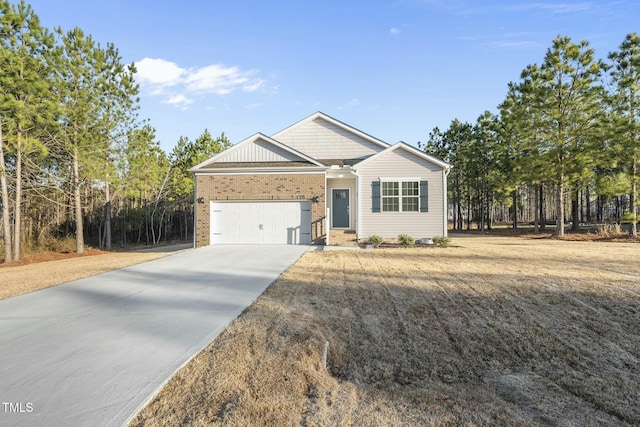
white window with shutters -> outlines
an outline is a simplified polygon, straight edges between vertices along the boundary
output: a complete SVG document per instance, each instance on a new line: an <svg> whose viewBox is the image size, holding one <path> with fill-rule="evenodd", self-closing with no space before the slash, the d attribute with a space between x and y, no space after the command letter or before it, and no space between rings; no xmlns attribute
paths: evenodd
<svg viewBox="0 0 640 427"><path fill-rule="evenodd" d="M402 179L396 178L387 178L381 180L381 212L418 212L420 207L420 178L406 178Z"/></svg>

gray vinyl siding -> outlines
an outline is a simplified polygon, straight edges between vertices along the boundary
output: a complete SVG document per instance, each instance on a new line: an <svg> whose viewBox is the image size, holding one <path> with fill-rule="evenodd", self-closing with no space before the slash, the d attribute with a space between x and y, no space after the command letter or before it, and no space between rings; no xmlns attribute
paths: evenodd
<svg viewBox="0 0 640 427"><path fill-rule="evenodd" d="M356 183L355 178L347 179L349 178L329 178L327 181L326 194L325 199L332 215L332 208L333 210L332 201L333 201L332 194L332 189L349 189L349 193L350 203L349 208L350 210L349 215L350 229L355 229L356 225L357 212L356 193ZM330 227L334 227L332 223Z"/></svg>
<svg viewBox="0 0 640 427"><path fill-rule="evenodd" d="M259 139L252 143L243 145L234 150L231 150L227 153L222 155L216 159L216 162L236 162L240 163L251 162L270 162L293 161L301 161L300 157L284 149Z"/></svg>
<svg viewBox="0 0 640 427"><path fill-rule="evenodd" d="M444 221L443 171L441 167L414 155L403 149L397 149L369 162L358 170L359 180L359 217L360 223L358 229L359 238L366 238L376 234L386 238L395 238L400 234L407 234L417 239L444 235L446 228ZM422 181L428 181L428 212L372 212L372 181L378 181L382 178L417 178Z"/></svg>
<svg viewBox="0 0 640 427"><path fill-rule="evenodd" d="M383 150L383 147L333 124L321 119L303 122L274 135L275 139L296 150L316 159L352 159L365 158Z"/></svg>

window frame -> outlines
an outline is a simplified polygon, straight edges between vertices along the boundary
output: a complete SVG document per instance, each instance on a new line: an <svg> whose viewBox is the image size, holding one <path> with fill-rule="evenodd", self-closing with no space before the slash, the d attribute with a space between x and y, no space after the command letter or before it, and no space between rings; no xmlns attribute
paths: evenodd
<svg viewBox="0 0 640 427"><path fill-rule="evenodd" d="M420 212L420 181L403 181L400 183L401 187L401 196L400 194L401 204L400 202L402 212ZM407 204L407 206L415 206L415 209L405 209L405 202L412 202ZM409 186L405 189L405 184L415 184L415 188L410 188ZM409 191L414 192L415 190L415 194L405 194L405 190Z"/></svg>
<svg viewBox="0 0 640 427"><path fill-rule="evenodd" d="M381 181L381 212L400 212L401 207L399 201L399 196L401 192L400 188L401 186L399 182L395 181ZM395 188L387 189L388 184L395 184ZM390 190L396 194L385 194L385 192ZM394 209L388 209L388 207L396 208ZM387 186L384 185L387 184Z"/></svg>
<svg viewBox="0 0 640 427"><path fill-rule="evenodd" d="M385 212L389 213L398 212L421 212L420 208L421 198L421 178L380 178L380 212ZM410 201L414 201L410 204L415 205L415 209L407 210L405 205L405 201ZM388 183L395 184L395 188L392 188L396 194L386 194L384 193L389 192ZM416 187L414 188L404 188L406 184L410 183ZM405 190L410 190L415 191L416 194L405 194ZM398 208L394 210L389 209L390 204L392 208Z"/></svg>

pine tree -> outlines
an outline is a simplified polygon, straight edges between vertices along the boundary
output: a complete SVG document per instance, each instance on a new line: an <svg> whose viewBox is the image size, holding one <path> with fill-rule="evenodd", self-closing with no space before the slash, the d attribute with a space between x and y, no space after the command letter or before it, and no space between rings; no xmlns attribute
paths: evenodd
<svg viewBox="0 0 640 427"><path fill-rule="evenodd" d="M608 57L612 62L610 73L613 85L613 90L610 99L616 125L616 138L619 142L622 162L630 167L630 192L629 190L631 213L631 235L637 236L638 208L638 194L637 190L638 172L638 165L640 159L640 36L634 33L628 34L620 46L618 51L610 53Z"/></svg>
<svg viewBox="0 0 640 427"><path fill-rule="evenodd" d="M97 142L91 155L95 159L102 160L97 162L87 161L88 174L101 183L104 195L104 213L105 249L112 250L112 235L111 231L112 211L112 184L117 178L116 165L114 161L114 155L121 150L120 146L126 143L126 137L129 131L135 126L136 112L138 108L138 86L134 81L135 68L133 64L126 66L122 64L120 55L114 45L110 43L103 50L98 46L95 53L97 59L95 64L96 80L95 84L97 88L96 95L99 99L99 107L97 121Z"/></svg>
<svg viewBox="0 0 640 427"><path fill-rule="evenodd" d="M471 124L454 119L447 130L443 134L443 144L448 147L449 157L446 159L452 167L448 180L449 191L451 195L450 200L454 207L454 224L458 224L458 229L462 231L463 219L463 203L466 202L467 209L467 229L469 229L472 214L471 205L471 196L469 182L469 169L467 169L470 160L468 155L469 149L472 139L472 128Z"/></svg>
<svg viewBox="0 0 640 427"><path fill-rule="evenodd" d="M70 165L70 183L74 209L76 248L77 253L84 253L84 229L83 206L81 186L99 177L104 183L108 183L108 175L113 173L110 163L110 155L112 148L112 138L118 127L123 122L132 103L131 97L137 93L137 87L133 83L133 69L125 70L120 63L116 49L111 45L105 50L95 43L91 36L85 35L81 29L75 28L65 33L58 27L57 32L61 39L61 45L57 48L58 70L58 85L62 107L62 125L60 134L61 150Z"/></svg>
<svg viewBox="0 0 640 427"><path fill-rule="evenodd" d="M4 151L4 141L2 132L3 124L2 116L0 113L0 191L1 196L0 203L2 206L3 234L4 258L4 262L7 263L12 260L11 229L9 203L9 197L7 181L7 174Z"/></svg>
<svg viewBox="0 0 640 427"><path fill-rule="evenodd" d="M548 50L543 63L538 69L531 67L523 73L524 80L530 79L540 83L533 88L535 126L539 126L540 136L540 154L545 157L545 162L548 166L547 172L552 174L556 190L556 206L557 222L556 235L560 236L564 235L565 201L565 193L571 186L583 180L586 173L591 169L596 158L598 136L601 132L601 118L604 113L602 102L602 88L599 83L602 69L601 62L594 60L594 51L588 47L588 42L572 43L570 38L558 36L553 42L552 47Z"/></svg>
<svg viewBox="0 0 640 427"><path fill-rule="evenodd" d="M57 106L52 95L51 64L50 52L55 40L46 28L42 27L32 8L23 1L16 5L0 0L0 68L2 72L0 76L0 114L3 118L3 142L8 150L3 150L0 168L6 181L6 154L10 154L13 159L14 180L13 245L13 259L18 260L21 256L23 185L25 178L23 168L31 155L42 156L47 148L37 136L41 127L52 122ZM5 235L5 246L11 243ZM3 200L3 205L9 206L8 200ZM5 262L12 260L5 255ZM9 195L3 192L3 199Z"/></svg>
<svg viewBox="0 0 640 427"><path fill-rule="evenodd" d="M125 151L126 164L124 180L126 184L125 193L127 197L138 200L137 205L144 215L145 234L140 228L138 236L139 241L144 233L147 244L157 244L161 236L162 224L167 207L165 202L169 188L168 184L170 169L169 160L157 141L155 135L155 130L148 124L139 129L135 129L129 132L127 145ZM156 230L156 221L160 224Z"/></svg>

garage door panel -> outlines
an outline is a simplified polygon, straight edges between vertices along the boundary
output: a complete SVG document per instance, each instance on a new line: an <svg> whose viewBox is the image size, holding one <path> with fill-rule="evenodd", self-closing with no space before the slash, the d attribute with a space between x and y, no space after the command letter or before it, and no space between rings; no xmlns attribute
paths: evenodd
<svg viewBox="0 0 640 427"><path fill-rule="evenodd" d="M222 243L238 243L249 244L253 243L276 244L311 244L311 202L215 202L211 201L211 244Z"/></svg>

